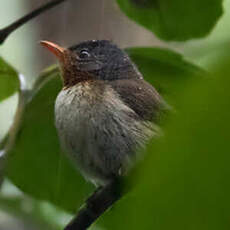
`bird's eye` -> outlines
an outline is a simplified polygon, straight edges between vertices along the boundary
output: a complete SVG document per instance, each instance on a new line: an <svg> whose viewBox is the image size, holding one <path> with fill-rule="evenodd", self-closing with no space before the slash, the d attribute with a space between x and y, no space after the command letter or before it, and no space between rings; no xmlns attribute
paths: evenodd
<svg viewBox="0 0 230 230"><path fill-rule="evenodd" d="M81 50L79 56L81 59L85 59L90 57L90 53L86 50Z"/></svg>

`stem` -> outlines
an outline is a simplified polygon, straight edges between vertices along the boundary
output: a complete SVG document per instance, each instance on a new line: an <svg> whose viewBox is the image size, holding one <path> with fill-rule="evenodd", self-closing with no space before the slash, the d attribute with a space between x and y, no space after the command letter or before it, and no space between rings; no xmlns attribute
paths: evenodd
<svg viewBox="0 0 230 230"><path fill-rule="evenodd" d="M59 4L67 0L54 0L47 3L35 10L21 18L17 20L8 26L0 30L0 45L3 44L7 37L18 28L26 23L37 16Z"/></svg>
<svg viewBox="0 0 230 230"><path fill-rule="evenodd" d="M13 146L16 137L21 123L23 114L25 109L26 99L26 94L24 91L20 91L19 94L19 100L16 113L14 119L13 125L12 125L8 134L1 144L0 145L0 188L4 178L4 176L5 167L6 163L8 154ZM3 145L5 146L3 147L5 148L1 149Z"/></svg>
<svg viewBox="0 0 230 230"><path fill-rule="evenodd" d="M117 181L113 181L115 182L111 183L106 186L101 188L91 195L86 202L84 207L80 210L75 218L66 226L64 230L85 230L93 223L110 207L118 200L122 197L119 184Z"/></svg>

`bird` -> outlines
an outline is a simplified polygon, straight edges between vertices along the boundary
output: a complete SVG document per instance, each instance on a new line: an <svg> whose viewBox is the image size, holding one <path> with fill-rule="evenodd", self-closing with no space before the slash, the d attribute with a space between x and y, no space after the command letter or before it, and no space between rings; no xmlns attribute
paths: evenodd
<svg viewBox="0 0 230 230"><path fill-rule="evenodd" d="M110 41L106 40L94 40L84 41L68 48L64 48L57 44L43 39L40 43L58 58L60 65L63 87L56 98L55 107L55 124L57 129L61 144L66 153L75 166L79 169L83 176L97 186L104 186L117 178L127 174L129 170L140 157L140 149L144 148L148 140L159 135L160 130L157 124L161 113L167 106L164 100L154 87L145 81L141 73L126 52Z"/></svg>
<svg viewBox="0 0 230 230"><path fill-rule="evenodd" d="M165 111L169 108L167 104L155 88L144 79L141 73L126 52L110 41L106 40L94 40L84 41L76 45L66 48L49 41L44 40L39 43L56 56L59 61L63 87L57 96L55 104L55 123L62 148L76 168L81 172L85 179L93 183L97 189L86 201L84 207L80 209L76 217L66 226L65 230L86 229L101 215L118 200L124 195L121 181L141 157L141 150L145 148L146 143L152 138L159 136L161 132L158 123Z"/></svg>

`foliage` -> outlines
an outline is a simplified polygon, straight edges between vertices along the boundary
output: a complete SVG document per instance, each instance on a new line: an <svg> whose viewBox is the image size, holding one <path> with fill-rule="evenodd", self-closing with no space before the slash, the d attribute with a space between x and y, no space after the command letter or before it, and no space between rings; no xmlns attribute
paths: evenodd
<svg viewBox="0 0 230 230"><path fill-rule="evenodd" d="M19 87L19 81L17 73L11 66L0 57L0 102L10 96L17 91L18 91Z"/></svg>
<svg viewBox="0 0 230 230"><path fill-rule="evenodd" d="M178 86L184 87L192 76L192 78L196 77L200 78L206 72L199 67L194 65L186 60L179 54L173 51L168 49L148 47L133 47L126 50L131 58L136 64L146 80L150 82L164 97L170 104L174 105L176 101L176 97L181 91L177 90Z"/></svg>
<svg viewBox="0 0 230 230"><path fill-rule="evenodd" d="M198 38L203 37L208 34L216 23L222 14L222 0L188 0L190 1L176 0L172 1L170 0L117 0L117 2L124 13L130 18L150 30L161 39L167 40L182 41L187 40L193 38Z"/></svg>
<svg viewBox="0 0 230 230"><path fill-rule="evenodd" d="M186 87L183 97L180 101L179 105L180 109L164 127L164 137L160 139L152 141L146 150L148 154L145 160L141 165L132 180L136 185L132 192L124 199L119 202L113 212L109 213L99 222L108 229L117 229L124 230L128 225L130 229L174 229L181 230L193 228L199 230L229 229L229 220L227 216L229 209L230 200L228 195L230 191L230 186L228 180L230 173L228 165L230 158L229 153L230 149L229 136L229 124L227 121L230 114L229 70L228 64L221 67L212 77L212 79L205 79L197 81L190 81L190 85ZM116 221L120 218L123 221ZM229 63L230 59L226 62Z"/></svg>
<svg viewBox="0 0 230 230"><path fill-rule="evenodd" d="M228 165L230 148L228 131L230 127L227 121L230 114L229 70L228 65L230 58L224 51L219 57L219 69L208 69L209 73L189 62L186 58L172 50L153 47L129 47L126 51L142 73L145 79L151 83L163 96L169 104L173 106L174 112L163 126L164 134L160 139L151 140L145 151L145 158L128 178L127 183L134 185L130 192L99 220L99 224L106 229L175 229L179 230L190 229L229 229L228 217L229 169ZM12 183L35 201L36 205L44 200L58 207L71 213L76 212L85 199L94 188L86 182L62 152L54 125L54 104L56 96L62 86L58 70L55 66L47 69L39 76L32 89L26 89L20 90L19 74L0 57L0 103L14 93L19 92L18 114L15 118L14 125L0 146L4 151L7 162L5 173ZM180 41L207 35L216 23L222 12L222 0L203 1L193 0L187 2L183 1L153 0L117 0L120 7L126 15L156 34L160 38L166 40L176 40ZM3 199L0 193L0 203L2 207L14 206L20 212L24 212L20 207L22 200L15 198ZM0 148L0 178L2 173L2 153ZM53 229L59 229L55 223Z"/></svg>

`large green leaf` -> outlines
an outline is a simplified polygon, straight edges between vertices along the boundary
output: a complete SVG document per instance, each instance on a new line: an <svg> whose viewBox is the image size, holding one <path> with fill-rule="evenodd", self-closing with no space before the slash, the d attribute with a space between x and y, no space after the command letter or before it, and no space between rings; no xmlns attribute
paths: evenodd
<svg viewBox="0 0 230 230"><path fill-rule="evenodd" d="M0 101L10 96L16 92L19 88L19 81L17 72L8 64L0 57Z"/></svg>
<svg viewBox="0 0 230 230"><path fill-rule="evenodd" d="M181 41L190 39L203 37L209 33L216 23L222 14L222 0L191 0L187 1L179 0L117 0L117 1L121 9L128 17L142 25L156 34L160 38L166 40L174 40Z"/></svg>
<svg viewBox="0 0 230 230"><path fill-rule="evenodd" d="M116 205L112 211L102 218L105 229L115 230L124 230L128 229L137 230L141 229L146 230L152 229L161 230L173 229L178 230L192 229L201 230L214 230L218 229L227 230L230 228L229 218L230 196L230 185L229 181L230 173L230 146L229 135L230 125L229 121L230 113L230 92L229 88L230 82L229 59L227 65L219 72L215 74L212 79L204 79L198 82L193 82L190 87L186 87L186 92L180 102L180 110L171 118L169 123L164 127L165 133L164 137L151 142L146 151L148 154L132 181L136 183L135 189Z"/></svg>
<svg viewBox="0 0 230 230"><path fill-rule="evenodd" d="M47 200L69 211L75 211L83 201L83 197L86 197L89 193L90 187L72 166L61 152L57 135L54 125L54 102L57 94L61 87L61 81L55 69L49 69L47 73L41 76L35 85L35 94L26 106L22 126L13 148L9 162L7 175L15 185L25 192L39 199ZM167 50L153 49L133 49L128 50L134 61L136 61L141 70L151 82L156 83L157 88L162 87L162 92L164 91L163 88L169 85L167 92L174 89L175 85L174 81L180 82L182 86L185 82L181 73L196 73L201 70L195 67L182 59L181 56ZM181 95L178 90L176 95ZM163 84L159 84L162 80Z"/></svg>
<svg viewBox="0 0 230 230"><path fill-rule="evenodd" d="M182 89L178 91L178 86L181 86L183 88L190 83L191 77L199 77L204 74L204 70L200 68L185 60L182 55L168 49L157 48L147 47L141 47L137 48L131 48L125 49L131 58L136 64L146 80L150 82L165 98L170 104L175 104L175 101L178 95L181 95Z"/></svg>
<svg viewBox="0 0 230 230"><path fill-rule="evenodd" d="M87 196L90 190L90 187L72 166L61 152L55 127L54 126L54 102L57 94L61 88L61 81L57 74L51 74L42 85L38 92L33 97L31 101L26 106L21 128L15 144L10 154L7 171L7 175L13 183L19 187L23 191L38 199L47 200L71 212L75 212L79 206Z"/></svg>

